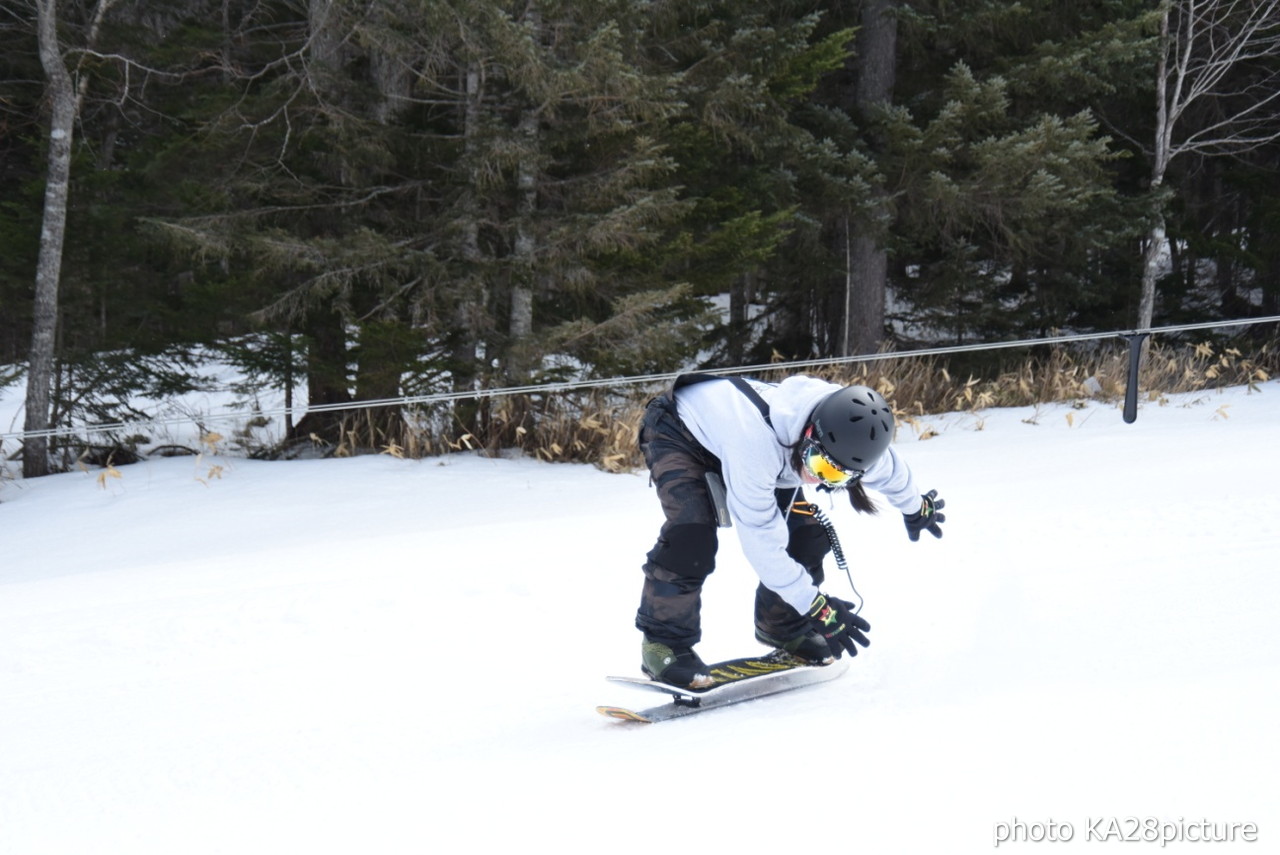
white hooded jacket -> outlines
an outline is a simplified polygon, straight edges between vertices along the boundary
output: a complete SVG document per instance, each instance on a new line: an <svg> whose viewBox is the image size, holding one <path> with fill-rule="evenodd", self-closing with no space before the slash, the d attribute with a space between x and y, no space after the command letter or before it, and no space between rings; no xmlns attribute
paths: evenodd
<svg viewBox="0 0 1280 855"><path fill-rule="evenodd" d="M819 403L842 386L799 374L776 384L748 381L768 404L772 428L748 396L726 379L708 380L682 387L675 393L678 415L701 445L720 460L726 488L728 509L737 526L743 550L763 584L804 615L818 592L805 568L786 554L789 534L784 515L778 508L774 490L804 486L799 474L791 466L792 452ZM921 494L917 490L909 467L891 447L870 467L861 480L866 487L882 494L889 503L906 515L920 510Z"/></svg>

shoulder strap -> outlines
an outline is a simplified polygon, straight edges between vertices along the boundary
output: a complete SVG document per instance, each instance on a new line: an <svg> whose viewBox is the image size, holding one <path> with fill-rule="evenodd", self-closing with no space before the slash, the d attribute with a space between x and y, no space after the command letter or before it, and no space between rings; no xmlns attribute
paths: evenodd
<svg viewBox="0 0 1280 855"><path fill-rule="evenodd" d="M724 379L729 381L758 408L767 425L772 426L770 411L769 405L750 383L741 377L735 376L724 377L720 375L705 373L689 373L678 376L674 382L672 389L673 393L681 388L708 380Z"/></svg>
<svg viewBox="0 0 1280 855"><path fill-rule="evenodd" d="M759 409L764 420L767 425L772 428L770 409L768 404L756 390L755 388L744 379L738 376L734 376L726 378L732 383Z"/></svg>

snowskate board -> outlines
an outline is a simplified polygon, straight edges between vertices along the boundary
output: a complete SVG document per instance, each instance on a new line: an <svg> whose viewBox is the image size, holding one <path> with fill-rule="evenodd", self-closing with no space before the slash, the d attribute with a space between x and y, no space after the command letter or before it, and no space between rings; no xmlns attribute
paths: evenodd
<svg viewBox="0 0 1280 855"><path fill-rule="evenodd" d="M675 686L646 678L614 676L606 678L611 682L670 695L672 699L669 703L642 709L603 705L596 708L600 714L621 720L654 723L743 702L835 679L847 670L848 660L842 659L825 666L809 664L782 651L774 651L764 656L741 657L712 664L708 670L716 682L709 688L698 690Z"/></svg>

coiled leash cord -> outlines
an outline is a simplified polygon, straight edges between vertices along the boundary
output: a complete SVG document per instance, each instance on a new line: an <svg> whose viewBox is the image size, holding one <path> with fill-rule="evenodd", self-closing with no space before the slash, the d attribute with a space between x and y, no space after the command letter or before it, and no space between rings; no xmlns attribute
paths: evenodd
<svg viewBox="0 0 1280 855"><path fill-rule="evenodd" d="M824 530L830 544L832 555L838 567L844 571L856 600L855 614L859 613L864 604L864 600L854 582L834 525L816 504L803 500L794 502L792 506L794 512L812 516Z"/></svg>

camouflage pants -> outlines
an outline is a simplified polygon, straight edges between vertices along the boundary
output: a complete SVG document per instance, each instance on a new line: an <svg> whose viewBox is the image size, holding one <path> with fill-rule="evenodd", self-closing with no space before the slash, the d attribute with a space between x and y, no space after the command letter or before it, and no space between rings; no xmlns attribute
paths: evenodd
<svg viewBox="0 0 1280 855"><path fill-rule="evenodd" d="M718 535L714 506L706 481L707 472L719 473L720 461L698 443L679 419L673 401L665 395L648 403L639 435L640 445L666 519L643 567L645 578L635 626L649 639L674 646L694 646L701 638L700 610L702 585L714 569ZM831 548L826 533L806 507L802 493L794 489L777 490L778 506L786 514L790 538L787 553L808 570L817 585L823 581L822 561ZM756 591L754 620L757 628L775 639L788 640L802 634L807 627L806 618L761 584Z"/></svg>

